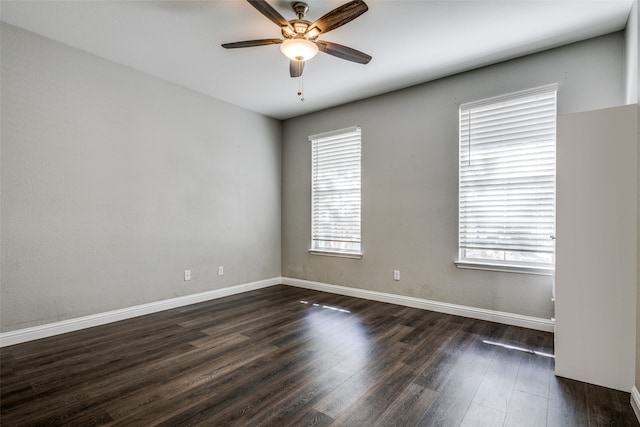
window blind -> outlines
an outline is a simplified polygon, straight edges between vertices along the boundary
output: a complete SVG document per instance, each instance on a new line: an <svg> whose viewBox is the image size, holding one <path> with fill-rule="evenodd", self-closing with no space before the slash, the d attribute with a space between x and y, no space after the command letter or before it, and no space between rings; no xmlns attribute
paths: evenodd
<svg viewBox="0 0 640 427"><path fill-rule="evenodd" d="M459 221L459 245L461 259L490 261L504 263L553 265L554 242L550 237L555 235L556 108L556 86L547 87L463 105L460 108Z"/></svg>
<svg viewBox="0 0 640 427"><path fill-rule="evenodd" d="M311 250L357 255L361 253L361 134L359 126L347 129L308 137L312 144L312 241Z"/></svg>

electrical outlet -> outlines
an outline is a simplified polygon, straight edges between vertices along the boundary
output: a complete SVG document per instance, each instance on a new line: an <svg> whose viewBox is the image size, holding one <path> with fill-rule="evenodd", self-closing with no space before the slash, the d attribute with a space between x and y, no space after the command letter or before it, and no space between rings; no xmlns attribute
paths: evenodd
<svg viewBox="0 0 640 427"><path fill-rule="evenodd" d="M224 274L224 270L223 266L219 266L218 269L218 275L221 276Z"/></svg>
<svg viewBox="0 0 640 427"><path fill-rule="evenodd" d="M400 271L398 270L394 270L393 273L393 278L395 281L399 281L400 279Z"/></svg>
<svg viewBox="0 0 640 427"><path fill-rule="evenodd" d="M184 270L184 281L190 281L191 279L191 270Z"/></svg>

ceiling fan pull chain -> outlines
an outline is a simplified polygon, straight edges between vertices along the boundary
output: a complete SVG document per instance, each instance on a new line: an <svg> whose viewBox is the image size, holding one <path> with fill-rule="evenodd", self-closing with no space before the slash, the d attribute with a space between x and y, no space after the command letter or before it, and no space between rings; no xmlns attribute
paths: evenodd
<svg viewBox="0 0 640 427"><path fill-rule="evenodd" d="M303 76L300 76L299 79L299 88L298 93L297 93L300 98L301 103L302 102L304 101L303 88Z"/></svg>

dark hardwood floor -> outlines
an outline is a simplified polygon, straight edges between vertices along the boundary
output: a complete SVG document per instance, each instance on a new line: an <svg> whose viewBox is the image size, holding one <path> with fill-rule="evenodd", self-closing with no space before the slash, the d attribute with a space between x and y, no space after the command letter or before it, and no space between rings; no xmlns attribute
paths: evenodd
<svg viewBox="0 0 640 427"><path fill-rule="evenodd" d="M638 426L629 402L630 394L553 376L553 336L548 333L285 286L277 286L1 349L0 420L3 426L59 425L271 426Z"/></svg>

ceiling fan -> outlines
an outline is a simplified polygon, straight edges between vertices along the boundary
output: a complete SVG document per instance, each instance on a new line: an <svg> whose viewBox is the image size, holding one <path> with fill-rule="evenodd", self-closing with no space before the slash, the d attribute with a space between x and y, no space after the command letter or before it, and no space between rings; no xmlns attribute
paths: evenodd
<svg viewBox="0 0 640 427"><path fill-rule="evenodd" d="M305 62L313 57L320 51L345 60L363 64L367 64L372 58L371 56L349 47L326 41L318 40L319 36L339 27L353 20L368 10L366 3L361 0L354 0L344 4L331 11L312 23L303 19L309 9L308 5L303 2L293 2L292 7L298 18L288 21L277 11L264 0L246 0L266 17L280 27L283 39L279 38L252 40L221 44L228 49L280 44L280 49L290 60L290 77L302 77Z"/></svg>

